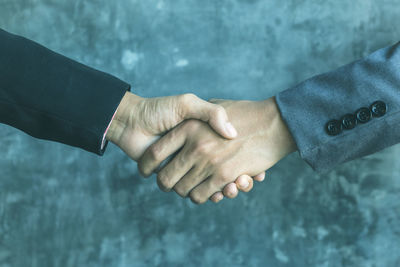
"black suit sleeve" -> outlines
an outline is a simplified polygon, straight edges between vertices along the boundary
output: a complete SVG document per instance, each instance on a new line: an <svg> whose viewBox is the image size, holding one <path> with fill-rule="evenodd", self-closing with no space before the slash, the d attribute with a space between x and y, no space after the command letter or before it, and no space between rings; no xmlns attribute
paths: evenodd
<svg viewBox="0 0 400 267"><path fill-rule="evenodd" d="M125 92L131 88L128 84L110 75L88 67L54 52L34 42L19 36L14 35L0 29L0 122L17 128L36 138L55 141L81 148L100 155L104 153L105 147L101 150L101 144L104 133Z"/></svg>

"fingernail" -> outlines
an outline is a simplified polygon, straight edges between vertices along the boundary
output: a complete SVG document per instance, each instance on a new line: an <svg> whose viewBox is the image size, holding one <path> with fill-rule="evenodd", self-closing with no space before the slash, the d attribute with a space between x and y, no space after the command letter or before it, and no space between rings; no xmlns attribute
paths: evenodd
<svg viewBox="0 0 400 267"><path fill-rule="evenodd" d="M249 186L249 182L246 180L241 180L239 183L239 184L241 187L242 188L247 188Z"/></svg>
<svg viewBox="0 0 400 267"><path fill-rule="evenodd" d="M228 132L231 137L235 137L237 136L237 132L233 125L229 122L227 122L225 127L226 127L227 132Z"/></svg>

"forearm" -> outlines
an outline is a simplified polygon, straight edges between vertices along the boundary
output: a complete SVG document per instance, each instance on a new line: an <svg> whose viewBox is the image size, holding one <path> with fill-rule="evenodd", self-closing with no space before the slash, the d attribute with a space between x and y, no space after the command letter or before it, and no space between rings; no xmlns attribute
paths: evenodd
<svg viewBox="0 0 400 267"><path fill-rule="evenodd" d="M110 75L93 69L69 59L27 39L0 30L0 122L13 126L37 138L56 141L81 148L99 154L103 153L101 146L103 135L117 107L126 91L129 90L129 85Z"/></svg>
<svg viewBox="0 0 400 267"><path fill-rule="evenodd" d="M334 71L311 78L295 87L279 93L276 98L279 109L292 134L299 149L300 154L316 171L323 171L328 170L340 163L373 153L400 141L400 42L396 45L379 50L368 57L340 68ZM343 123L339 124L337 131L328 132L327 123L333 119L341 121L345 114L357 115L357 110L363 107L370 108L371 104L378 100L383 101L387 106L387 113L381 117L372 116L368 122L355 121L358 125L352 129L346 129Z"/></svg>

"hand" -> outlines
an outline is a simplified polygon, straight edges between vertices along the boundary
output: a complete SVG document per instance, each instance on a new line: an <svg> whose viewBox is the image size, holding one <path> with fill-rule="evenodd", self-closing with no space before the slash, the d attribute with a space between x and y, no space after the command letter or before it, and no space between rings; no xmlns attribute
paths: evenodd
<svg viewBox="0 0 400 267"><path fill-rule="evenodd" d="M167 134L150 147L139 160L139 169L146 175L151 174L163 160L180 149L179 153L158 174L157 180L160 188L166 191L173 189L183 197L189 196L196 203L204 203L215 193L223 190L224 186L234 181L236 177L246 174L252 176L259 174L268 169L285 156L296 150L294 141L281 117L274 98L259 102L245 101L227 101L222 103L239 135L233 140L226 140L217 135L204 123L192 120L183 123Z"/></svg>
<svg viewBox="0 0 400 267"><path fill-rule="evenodd" d="M246 192L246 193L251 191L253 187L255 181L261 182L264 181L266 173L264 172L252 177L248 175L244 174L238 177L235 181L235 182L230 183L225 186L222 192L219 192L215 193L209 198L212 202L217 203L221 201L224 197L225 196L232 199L233 198L237 197L239 191ZM208 102L224 105L225 102L226 106L231 101L223 100L213 99Z"/></svg>
<svg viewBox="0 0 400 267"><path fill-rule="evenodd" d="M106 136L106 139L118 145L128 156L137 161L151 143L157 140L160 136L186 119L198 119L208 123L215 131L225 138L235 138L237 134L236 130L228 120L226 112L221 106L204 101L192 94L187 94L176 96L172 96L157 98L143 98L128 92L127 91L118 107L116 115L111 124Z"/></svg>

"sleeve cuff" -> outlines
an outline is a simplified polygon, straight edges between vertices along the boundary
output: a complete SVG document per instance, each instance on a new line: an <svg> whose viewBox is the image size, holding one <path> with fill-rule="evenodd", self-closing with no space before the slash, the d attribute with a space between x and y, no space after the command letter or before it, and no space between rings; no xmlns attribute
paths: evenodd
<svg viewBox="0 0 400 267"><path fill-rule="evenodd" d="M104 132L101 145L101 151L104 151L106 146L108 142L108 140L106 140L106 136L108 131L115 116L118 110L118 108L117 108L112 117L111 120L108 125L105 132Z"/></svg>

